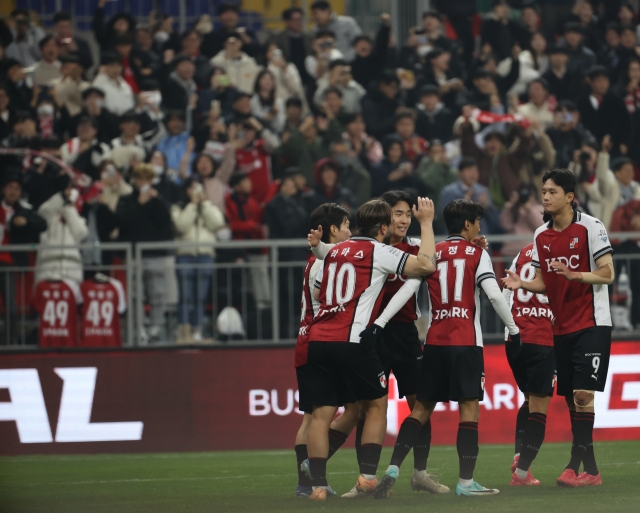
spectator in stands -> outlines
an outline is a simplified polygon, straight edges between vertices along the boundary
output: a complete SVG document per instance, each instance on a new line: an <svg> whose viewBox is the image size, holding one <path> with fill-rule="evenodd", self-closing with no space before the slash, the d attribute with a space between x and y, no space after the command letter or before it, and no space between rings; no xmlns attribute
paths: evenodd
<svg viewBox="0 0 640 513"><path fill-rule="evenodd" d="M578 22L570 22L564 25L564 42L569 56L567 66L568 71L582 74L592 66L596 64L596 57L593 51L584 46L584 29Z"/></svg>
<svg viewBox="0 0 640 513"><path fill-rule="evenodd" d="M5 66L7 80L6 85L7 85L12 106L21 111L28 111L32 108L33 91L20 62L14 59L6 59Z"/></svg>
<svg viewBox="0 0 640 513"><path fill-rule="evenodd" d="M282 53L282 61L291 63L297 70L303 84L308 84L313 81L306 71L305 64L306 57L312 53L312 44L313 40L310 34L304 31L304 15L303 10L299 7L289 7L282 12L282 18L286 28L274 35L269 44L275 44ZM267 55L269 61L273 62L269 57L269 49Z"/></svg>
<svg viewBox="0 0 640 513"><path fill-rule="evenodd" d="M379 140L386 135L394 132L395 128L395 113L398 108L402 106L399 93L399 80L394 71L387 70L377 82L372 83L362 101L362 109L363 117L368 133Z"/></svg>
<svg viewBox="0 0 640 513"><path fill-rule="evenodd" d="M532 35L540 30L540 14L536 7L529 5L525 5L522 9L522 16L521 21L528 33Z"/></svg>
<svg viewBox="0 0 640 513"><path fill-rule="evenodd" d="M549 95L548 88L548 83L542 77L529 82L528 91L529 103L516 106L516 112L532 120L536 120L540 125L543 131L545 131L554 124L554 116L550 108L548 100Z"/></svg>
<svg viewBox="0 0 640 513"><path fill-rule="evenodd" d="M325 128L320 126L320 125L324 123L324 119L332 121L337 126L337 130L341 133L343 129L340 119L347 114L343 107L343 99L342 92L336 87L332 87L325 90L323 96L323 100L324 100L320 106L321 117L318 118L318 123L321 130L325 130Z"/></svg>
<svg viewBox="0 0 640 513"><path fill-rule="evenodd" d="M1 145L5 148L19 148L32 147L36 141L37 134L36 125L32 117L30 112L24 111L17 111L13 122L11 131L8 136L3 139Z"/></svg>
<svg viewBox="0 0 640 513"><path fill-rule="evenodd" d="M483 218L480 222L481 226L481 233L486 234L499 233L498 217L499 211L493 203L491 194L488 188L479 183L480 173L477 165L475 159L468 157L464 157L458 166L458 180L444 187L442 190L438 204L440 209L437 213L441 219L445 206L456 199L466 199L474 201L481 204L485 209L485 214Z"/></svg>
<svg viewBox="0 0 640 513"><path fill-rule="evenodd" d="M209 83L209 79L211 71L211 66L208 58L201 53L202 36L193 27L184 32L180 37L181 51L179 55L184 55L190 58L195 67L195 72L193 78L199 88L206 87Z"/></svg>
<svg viewBox="0 0 640 513"><path fill-rule="evenodd" d="M210 61L210 65L222 68L228 75L231 85L244 92L251 93L253 90L255 79L260 70L260 68L253 57L242 51L244 42L242 34L235 32L229 32L224 43L224 49L218 52Z"/></svg>
<svg viewBox="0 0 640 513"><path fill-rule="evenodd" d="M66 171L62 170L59 165L47 158L42 157L32 161L32 165L25 170L24 183L24 191L28 194L29 203L33 206L34 210L38 210L43 203L44 203L60 190L60 174L66 175ZM60 157L60 149L61 141L56 138L50 138L41 140L33 137L29 146L37 148L41 151L55 157ZM22 120L19 114L18 121L14 128L24 130L19 126L30 127L25 130L31 130L34 124L31 119Z"/></svg>
<svg viewBox="0 0 640 513"><path fill-rule="evenodd" d="M533 147L533 142L530 136L523 136L518 142L507 149L504 144L504 135L497 131L491 131L484 136L484 149L477 147L474 131L468 121L462 125L461 146L462 156L474 158L479 172L479 183L488 188L491 195L491 203L500 210L511 195L520 185L519 173L525 162L530 158Z"/></svg>
<svg viewBox="0 0 640 513"><path fill-rule="evenodd" d="M55 14L53 20L53 32L57 41L59 46L60 58L73 56L76 57L81 66L85 69L90 69L93 65L93 60L88 42L84 39L74 34L72 17L69 12L61 11Z"/></svg>
<svg viewBox="0 0 640 513"><path fill-rule="evenodd" d="M264 209L264 223L268 229L269 239L297 239L304 238L308 231L308 218L310 213L304 207L298 199L298 190L295 179L291 172L295 172L296 168L288 168L280 183L278 192L266 205ZM304 251L285 251L280 260L292 261L304 259ZM287 315L289 313L284 309Z"/></svg>
<svg viewBox="0 0 640 513"><path fill-rule="evenodd" d="M344 55L334 47L336 38L335 33L330 30L322 29L316 32L313 39L312 46L313 52L305 57L305 67L307 74L311 77L312 81L316 81L320 78L324 77L328 71L328 67L330 62L337 59L345 59Z"/></svg>
<svg viewBox="0 0 640 513"><path fill-rule="evenodd" d="M569 56L567 48L563 46L553 45L549 50L549 60L550 64L549 69L541 75L549 85L549 93L554 96L558 102L566 100L574 100L581 92L583 88L581 72L571 71L567 67Z"/></svg>
<svg viewBox="0 0 640 513"><path fill-rule="evenodd" d="M595 142L595 138L580 122L580 114L574 102L566 100L559 103L554 114L554 125L548 129L547 133L556 151L556 158L555 167L566 168L573 159L574 153L581 146L583 141Z"/></svg>
<svg viewBox="0 0 640 513"><path fill-rule="evenodd" d="M34 65L33 78L34 85L40 87L48 87L54 84L54 80L61 78L61 63L58 59L59 54L58 43L53 35L49 35L41 39L39 43L40 54L42 58Z"/></svg>
<svg viewBox="0 0 640 513"><path fill-rule="evenodd" d="M36 259L35 281L68 279L80 284L83 280L83 270L81 254L76 246L81 243L88 233L86 222L79 214L75 204L78 197L78 191L73 188L69 175L65 173L57 175L55 183L57 192L38 208L38 214L47 222L47 230L41 233L39 246ZM65 246L62 250L58 246Z"/></svg>
<svg viewBox="0 0 640 513"><path fill-rule="evenodd" d="M399 136L403 143L404 157L415 167L419 161L426 152L428 145L426 140L415 133L416 121L416 115L415 110L407 108L400 108L396 111L395 120L395 133Z"/></svg>
<svg viewBox="0 0 640 513"><path fill-rule="evenodd" d="M227 47L227 41L231 34L235 37L240 39L245 53L249 56L255 58L262 52L262 48L255 34L252 30L239 26L239 8L237 4L229 2L224 2L219 5L217 12L217 16L223 26L218 30L214 30L205 35L202 45L202 53L207 57L211 58L217 55Z"/></svg>
<svg viewBox="0 0 640 513"><path fill-rule="evenodd" d="M435 6L440 13L446 16L449 22L454 29L458 38L462 43L463 55L465 63L470 64L474 50L475 40L473 29L473 17L477 12L476 2L473 0L457 0L455 3L448 0L436 0Z"/></svg>
<svg viewBox="0 0 640 513"><path fill-rule="evenodd" d="M594 14L593 7L590 2L586 1L576 2L576 4L573 11L575 20L583 27L585 36L585 45L595 53L599 53L601 42L600 31L598 25L598 21Z"/></svg>
<svg viewBox="0 0 640 513"><path fill-rule="evenodd" d="M79 114L82 109L82 93L91 85L83 79L83 68L80 63L77 56L72 55L61 57L60 78L54 81L52 93L61 112L61 117L69 119Z"/></svg>
<svg viewBox="0 0 640 513"><path fill-rule="evenodd" d="M515 95L521 95L526 92L529 83L533 80L541 77L549 68L549 55L547 49L547 40L541 32L534 32L531 36L527 50L522 51L519 56L520 68L519 78L512 88L508 91L508 96Z"/></svg>
<svg viewBox="0 0 640 513"><path fill-rule="evenodd" d="M385 192L396 189L401 190L411 189L420 191L422 188L421 184L414 171L413 166L406 158L404 152L404 145L400 136L394 134L383 137L382 142L385 158L372 169L372 196L379 196Z"/></svg>
<svg viewBox="0 0 640 513"><path fill-rule="evenodd" d="M371 198L371 175L362 167L357 158L354 158L349 155L349 146L343 141L336 141L330 144L331 159L339 168L339 178L338 183L353 193L356 200L354 207L358 207L363 204Z"/></svg>
<svg viewBox="0 0 640 513"><path fill-rule="evenodd" d="M176 110L168 112L165 122L167 134L158 142L156 149L164 154L166 158L166 166L171 169L178 171L180 167L181 160L187 151L189 138L192 150L195 143L186 128L186 119L183 111ZM186 174L176 173L173 178L176 183L181 184L187 179L190 171L191 162L189 159L186 163Z"/></svg>
<svg viewBox="0 0 640 513"><path fill-rule="evenodd" d="M154 74L158 73L161 67L161 60L154 47L154 40L152 30L147 26L142 26L137 28L136 33L136 49L142 61L146 63L148 68L151 69Z"/></svg>
<svg viewBox="0 0 640 513"><path fill-rule="evenodd" d="M352 78L351 67L344 59L337 59L329 63L329 74L317 80L317 90L314 95L314 102L316 106L320 106L326 99L324 96L326 91L331 88L335 88L340 92L342 100L342 106L346 114L359 113L361 110L361 101L366 92L364 88Z"/></svg>
<svg viewBox="0 0 640 513"><path fill-rule="evenodd" d="M208 81L209 87L198 92L198 96L196 108L196 119L201 119L211 116L216 119L221 115L224 119L231 115L232 108L232 104L237 93L237 89L230 84L229 78L221 68L214 67L211 70ZM212 107L213 107L214 114L211 113Z"/></svg>
<svg viewBox="0 0 640 513"><path fill-rule="evenodd" d="M611 68L611 76L612 82L616 83L625 73L628 68L630 60L638 58L638 50L636 38L635 25L626 24L621 27L619 34L620 44L616 49L616 53L618 58L617 66L612 66L608 63L604 63Z"/></svg>
<svg viewBox="0 0 640 513"><path fill-rule="evenodd" d="M105 143L99 142L97 138L98 128L97 120L87 116L80 119L77 128L77 137L71 138L60 147L60 151L61 159L67 164L90 177L93 181L100 180L99 173L101 162L106 159L110 159L111 148Z"/></svg>
<svg viewBox="0 0 640 513"><path fill-rule="evenodd" d="M612 151L614 156L626 155L628 151L630 128L630 119L624 101L610 89L610 82L607 70L601 66L594 66L587 72L590 94L581 98L577 103L582 123L594 136L597 140L601 141L605 135L610 135L613 144Z"/></svg>
<svg viewBox="0 0 640 513"><path fill-rule="evenodd" d="M472 85L467 94L467 103L473 105L482 110L493 110L491 108L504 109L501 97L493 76L490 72L482 68L475 70L472 81Z"/></svg>
<svg viewBox="0 0 640 513"><path fill-rule="evenodd" d="M443 188L448 185L454 182L458 179L458 173L448 162L443 142L437 139L432 139L430 143L428 154L423 157L416 170L416 175L422 182L425 193L429 198L433 198L437 212L442 211L444 207L439 210L439 199ZM440 232L444 233L445 227L441 218L436 222Z"/></svg>
<svg viewBox="0 0 640 513"><path fill-rule="evenodd" d="M536 192L533 186L529 184L522 184L516 192L512 193L510 200L506 202L500 214L500 225L506 234L533 236L534 232L542 225L543 221L542 213L543 209L536 198ZM519 253L522 248L522 241L518 240L514 240L505 242L501 250L502 254L509 257L514 257Z"/></svg>
<svg viewBox="0 0 640 513"><path fill-rule="evenodd" d="M453 135L452 130L455 119L453 114L440 100L440 92L437 86L433 85L425 85L420 90L420 101L417 105L416 133L429 142L436 139L446 143L453 139Z"/></svg>
<svg viewBox="0 0 640 513"><path fill-rule="evenodd" d="M175 169L169 169L167 165L167 159L163 151L155 150L151 155L149 162L152 166L154 171L154 178L152 182L153 188L157 190L159 198L163 200L165 204L171 206L177 204L184 199L183 189L173 180L177 174ZM183 158L188 164L191 153L188 146Z"/></svg>
<svg viewBox="0 0 640 513"><path fill-rule="evenodd" d="M238 124L248 120L251 116L251 102L252 94L242 91L238 91L236 90L233 95L232 100L232 109L230 114L225 119L225 123L228 125L232 123Z"/></svg>
<svg viewBox="0 0 640 513"><path fill-rule="evenodd" d="M192 171L192 176L196 176L203 184L206 198L214 205L223 211L225 210L224 199L228 191L229 180L234 170L236 164L235 157L236 147L239 142L231 129L230 140L226 145L224 149L224 158L220 164L209 154L205 152L199 154L193 158Z"/></svg>
<svg viewBox="0 0 640 513"><path fill-rule="evenodd" d="M426 84L438 87L441 100L451 110L457 112L462 101L460 97L464 89L464 84L459 75L452 70L450 66L451 58L451 53L440 48L435 48L428 53L426 57L428 64L424 71L424 79Z"/></svg>
<svg viewBox="0 0 640 513"><path fill-rule="evenodd" d="M8 88L5 84L0 84L0 141L4 140L11 132L16 121L16 111L14 107L10 105L10 98Z"/></svg>
<svg viewBox="0 0 640 513"><path fill-rule="evenodd" d="M119 12L110 18L105 27L104 16L104 6L111 0L98 0L98 4L94 12L94 16L92 22L92 27L94 34L96 40L103 51L107 51L113 48L114 39L117 34L128 34L135 37L136 27L136 23L135 19L131 14L124 12Z"/></svg>
<svg viewBox="0 0 640 513"><path fill-rule="evenodd" d="M118 55L122 68L122 76L124 80L131 88L134 94L140 93L140 87L145 77L151 75L152 71L148 66L148 63L144 62L142 57L134 47L135 39L133 35L128 34L117 34L114 38L113 44L115 53Z"/></svg>
<svg viewBox="0 0 640 513"><path fill-rule="evenodd" d="M116 211L119 200L123 197L129 195L133 192L132 186L124 180L121 174L111 160L103 160L99 168L99 174L102 188L96 213L97 228L99 237L102 242L113 242L119 240L119 231L113 217Z"/></svg>
<svg viewBox="0 0 640 513"><path fill-rule="evenodd" d="M499 61L510 57L513 46L517 44L521 47L525 47L528 42L528 36L524 27L520 24L510 19L510 8L507 0L492 0L491 4L492 8L491 14L483 21L481 31L481 45L490 44L493 53L497 56Z"/></svg>
<svg viewBox="0 0 640 513"><path fill-rule="evenodd" d="M93 87L98 88L104 93L104 107L112 113L116 115L121 115L135 106L133 90L127 81L122 77L123 69L120 57L114 52L102 53L100 71L92 83Z"/></svg>
<svg viewBox="0 0 640 513"><path fill-rule="evenodd" d="M327 30L331 31L336 35L335 48L340 51L347 61L354 60L355 52L352 45L355 38L363 32L353 17L338 15L333 11L329 2L325 0L316 0L311 5L312 16L315 23L314 31Z"/></svg>
<svg viewBox="0 0 640 513"><path fill-rule="evenodd" d="M382 146L379 141L367 135L365 131L366 128L361 114L347 115L342 119L345 129L341 139L348 145L350 157L358 160L359 164L365 169L370 172L375 165L380 162L383 156Z"/></svg>
<svg viewBox="0 0 640 513"><path fill-rule="evenodd" d="M276 98L276 85L275 78L272 72L267 69L263 69L256 77L254 88L254 93L251 99L251 112L254 117L265 120L269 124L269 128L276 134L280 133L284 128L286 122L284 101L280 98Z"/></svg>
<svg viewBox="0 0 640 513"><path fill-rule="evenodd" d="M132 159L138 162L143 162L148 154L152 149L152 145L145 141L140 133L140 120L137 114L133 109L123 114L120 118L120 136L111 141L112 153L112 158L118 167L122 169L128 169Z"/></svg>
<svg viewBox="0 0 640 513"><path fill-rule="evenodd" d="M617 69L619 65L620 61L617 51L620 45L620 39L619 32L621 27L616 21L606 23L604 30L604 40L597 53L598 63L603 65L608 66L612 69Z"/></svg>
<svg viewBox="0 0 640 513"><path fill-rule="evenodd" d="M275 80L275 86L276 98L286 102L290 99L295 97L301 100L304 108L304 113L308 112L308 106L306 103L306 97L302 79L297 66L291 62L287 62L283 52L273 43L267 46L266 58L268 63L267 68L273 75Z"/></svg>
<svg viewBox="0 0 640 513"><path fill-rule="evenodd" d="M313 170L315 187L314 188L315 195L311 196L308 207L310 212L322 204L327 203L336 203L342 206L348 211L352 213L356 211L357 200L352 191L341 185L339 180L340 176L340 166L332 160L328 159L320 159L315 165Z"/></svg>
<svg viewBox="0 0 640 513"><path fill-rule="evenodd" d="M200 243L199 246L178 248L176 261L179 290L178 319L178 343L203 342L202 331L205 303L211 284L215 252L211 245L217 241L216 232L226 225L224 216L220 209L207 200L203 186L194 176L185 183L188 200L184 205L172 207L171 214L177 234L176 241Z"/></svg>
<svg viewBox="0 0 640 513"><path fill-rule="evenodd" d="M302 122L303 116L303 104L302 100L298 97L294 96L286 100L285 107L285 116L286 120L285 125L285 131L289 132L298 128Z"/></svg>
<svg viewBox="0 0 640 513"><path fill-rule="evenodd" d="M225 197L225 212L234 240L261 240L265 238L265 231L262 224L263 214L262 208L253 197L252 181L246 174L236 172L229 181L232 192ZM251 280L257 308L262 311L271 305L270 289L267 268L267 255L262 253L262 249L247 249L246 254L246 259L255 265L250 268Z"/></svg>
<svg viewBox="0 0 640 513"><path fill-rule="evenodd" d="M79 113L69 120L69 127L68 131L70 136L76 136L77 125L80 119L85 116L89 116L97 120L98 124L98 132L97 137L100 142L105 142L110 144L112 140L119 136L120 132L120 124L119 117L108 110L104 105L105 95L103 91L96 87L92 86L83 90L82 97L84 108Z"/></svg>
<svg viewBox="0 0 640 513"><path fill-rule="evenodd" d="M193 111L197 104L198 99L197 90L197 85L193 79L195 72L195 66L190 58L184 55L180 55L173 62L175 71L171 72L162 89L162 106L164 110L179 110L184 112L187 131L191 131L193 124Z"/></svg>
<svg viewBox="0 0 640 513"><path fill-rule="evenodd" d="M374 41L371 37L363 34L356 37L353 41L353 46L355 55L351 63L351 67L353 78L365 91L373 81L379 79L384 70L384 65L387 61L389 50L389 41L391 33L391 20L389 15L385 13L381 15L381 23Z"/></svg>
<svg viewBox="0 0 640 513"><path fill-rule="evenodd" d="M640 107L640 61L637 57L629 60L628 66L625 75L621 77L621 80L616 88L616 92L620 97L624 99L629 114L633 115Z"/></svg>
<svg viewBox="0 0 640 513"><path fill-rule="evenodd" d="M41 39L45 37L45 33L42 28L30 22L30 13L25 9L18 8L13 10L11 14L14 28L11 29L13 41L6 46L4 53L8 59L15 59L24 67L29 67L35 64L41 58L38 46Z"/></svg>

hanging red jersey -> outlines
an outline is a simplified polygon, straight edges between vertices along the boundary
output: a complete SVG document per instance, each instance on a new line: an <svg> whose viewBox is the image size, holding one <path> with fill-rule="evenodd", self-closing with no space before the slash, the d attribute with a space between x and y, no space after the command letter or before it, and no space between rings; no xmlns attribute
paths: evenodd
<svg viewBox="0 0 640 513"><path fill-rule="evenodd" d="M124 290L121 282L110 277L107 281L100 281L93 279L85 280L80 287L84 302L81 325L82 345L93 347L114 347L122 345L120 321L120 316L125 312L127 307Z"/></svg>
<svg viewBox="0 0 640 513"><path fill-rule="evenodd" d="M45 280L38 283L35 290L33 307L39 315L39 346L44 347L64 347L79 346L78 327L78 307L82 302L82 296L78 284L69 280L53 281Z"/></svg>
<svg viewBox="0 0 640 513"><path fill-rule="evenodd" d="M265 147L264 140L258 139L251 145L245 148L238 148L236 151L236 160L239 172L248 176L252 183L252 189L251 196L260 204L268 202L272 182L271 159L271 155L266 151Z"/></svg>
<svg viewBox="0 0 640 513"><path fill-rule="evenodd" d="M496 279L489 255L486 251L458 236L451 236L445 241L438 243L436 247L437 271L426 279L430 297L429 329L425 344L445 346L483 346L480 322L480 306L479 285L486 279Z"/></svg>
<svg viewBox="0 0 640 513"><path fill-rule="evenodd" d="M522 342L546 346L554 346L552 322L553 315L549 305L549 298L543 294L536 294L523 289L513 292L505 288L503 292L511 309L514 320L519 329ZM523 280L529 281L535 279L536 269L532 264L533 244L529 244L517 255L512 264L510 270L519 276ZM505 327L505 341L508 336L508 331Z"/></svg>
<svg viewBox="0 0 640 513"><path fill-rule="evenodd" d="M319 270L323 264L323 260L318 260L315 256L311 256L308 261L304 271L303 286L301 304L301 316L298 336L295 349L295 361L294 366L297 367L306 364L307 360L309 336L309 332L311 324L321 304L313 298L313 292L317 275Z"/></svg>
<svg viewBox="0 0 640 513"><path fill-rule="evenodd" d="M420 317L420 313L417 300L417 292L395 315L389 322L399 322L412 323ZM383 295L381 307L384 310L390 301L407 280L406 276L394 274L390 274L387 279L383 288ZM393 247L417 257L420 245L420 239L405 238L403 241Z"/></svg>

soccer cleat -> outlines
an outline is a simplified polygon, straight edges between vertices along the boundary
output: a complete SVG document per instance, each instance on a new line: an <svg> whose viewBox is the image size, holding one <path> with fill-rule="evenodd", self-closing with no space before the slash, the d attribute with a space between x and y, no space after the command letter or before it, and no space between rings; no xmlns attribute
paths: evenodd
<svg viewBox="0 0 640 513"><path fill-rule="evenodd" d="M352 489L348 492L345 493L340 497L345 498L358 498L364 496L358 490L356 486L354 485Z"/></svg>
<svg viewBox="0 0 640 513"><path fill-rule="evenodd" d="M517 467L519 460L520 456L519 455L515 455L511 466L511 473L514 473Z"/></svg>
<svg viewBox="0 0 640 513"><path fill-rule="evenodd" d="M510 486L535 486L540 485L540 481L535 478L532 474L530 470L527 473L526 478L522 479L514 472L511 477Z"/></svg>
<svg viewBox="0 0 640 513"><path fill-rule="evenodd" d="M391 494L391 490L399 476L399 471L396 466L395 468L390 468L386 471L373 493L374 499L383 499L388 498Z"/></svg>
<svg viewBox="0 0 640 513"><path fill-rule="evenodd" d="M306 459L301 463L300 468L300 469L311 481L311 474L310 470L309 461L310 460ZM326 489L328 495L331 496L335 496L338 494L329 486L327 486Z"/></svg>
<svg viewBox="0 0 640 513"><path fill-rule="evenodd" d="M556 482L559 487L576 487L581 486L577 482L577 477L575 473L572 469L565 469L557 480Z"/></svg>
<svg viewBox="0 0 640 513"><path fill-rule="evenodd" d="M306 487L306 486L297 485L295 493L297 498L298 497L305 497L305 498L310 496L312 492L312 487L310 486Z"/></svg>
<svg viewBox="0 0 640 513"><path fill-rule="evenodd" d="M486 488L478 483L474 481L468 486L464 486L458 483L456 487L456 496L470 496L468 497L495 495L499 494L499 490Z"/></svg>
<svg viewBox="0 0 640 513"><path fill-rule="evenodd" d="M427 491L432 494L445 494L450 492L449 487L440 483L437 474L431 474L424 471L413 475L411 479L411 487L413 491Z"/></svg>
<svg viewBox="0 0 640 513"><path fill-rule="evenodd" d="M577 486L596 486L602 484L602 480L600 472L596 475L592 475L585 472L581 472L576 479Z"/></svg>
<svg viewBox="0 0 640 513"><path fill-rule="evenodd" d="M378 483L378 479L367 480L362 474L360 474L357 481L355 486L348 492L342 495L341 498L358 498L363 497L366 495L371 495L374 491Z"/></svg>
<svg viewBox="0 0 640 513"><path fill-rule="evenodd" d="M327 497L327 491L325 487L314 487L311 494L308 498L311 500L318 501L326 501Z"/></svg>

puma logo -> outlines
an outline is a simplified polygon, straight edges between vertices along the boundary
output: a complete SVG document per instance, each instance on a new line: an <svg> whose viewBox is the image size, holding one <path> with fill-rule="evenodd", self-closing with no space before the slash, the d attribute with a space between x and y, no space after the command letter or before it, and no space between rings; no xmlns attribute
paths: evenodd
<svg viewBox="0 0 640 513"><path fill-rule="evenodd" d="M550 252L550 245L543 245L543 248Z"/></svg>

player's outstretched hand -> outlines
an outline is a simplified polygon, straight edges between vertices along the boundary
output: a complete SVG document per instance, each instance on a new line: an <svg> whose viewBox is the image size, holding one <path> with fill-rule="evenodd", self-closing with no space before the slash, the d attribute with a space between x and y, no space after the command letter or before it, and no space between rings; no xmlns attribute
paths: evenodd
<svg viewBox="0 0 640 513"><path fill-rule="evenodd" d="M482 235L482 236L477 237L470 242L475 245L480 247L485 250L488 250L489 246L488 239L487 241L486 236Z"/></svg>
<svg viewBox="0 0 640 513"><path fill-rule="evenodd" d="M323 232L322 227L323 226L319 225L317 230L311 229L307 237L308 242L310 248L316 248L320 243L322 238Z"/></svg>
<svg viewBox="0 0 640 513"><path fill-rule="evenodd" d="M513 360L517 359L521 353L522 347L522 343L521 338L519 333L514 335L510 335L509 340L505 342L507 355Z"/></svg>
<svg viewBox="0 0 640 513"><path fill-rule="evenodd" d="M371 352L375 352L377 347L377 343L382 335L383 329L382 327L374 323L373 323L360 333L360 345L362 350L365 354Z"/></svg>
<svg viewBox="0 0 640 513"><path fill-rule="evenodd" d="M580 279L582 275L579 273L571 271L563 262L555 261L550 263L551 268L558 274L564 276L567 280L571 281L575 281Z"/></svg>
<svg viewBox="0 0 640 513"><path fill-rule="evenodd" d="M516 291L522 287L522 283L520 277L516 274L510 270L506 270L507 277L502 278L501 283L502 281L503 286L512 291Z"/></svg>
<svg viewBox="0 0 640 513"><path fill-rule="evenodd" d="M417 204L413 206L412 210L414 216L420 224L427 223L432 223L435 215L435 211L434 204L432 200L426 197L417 197Z"/></svg>

